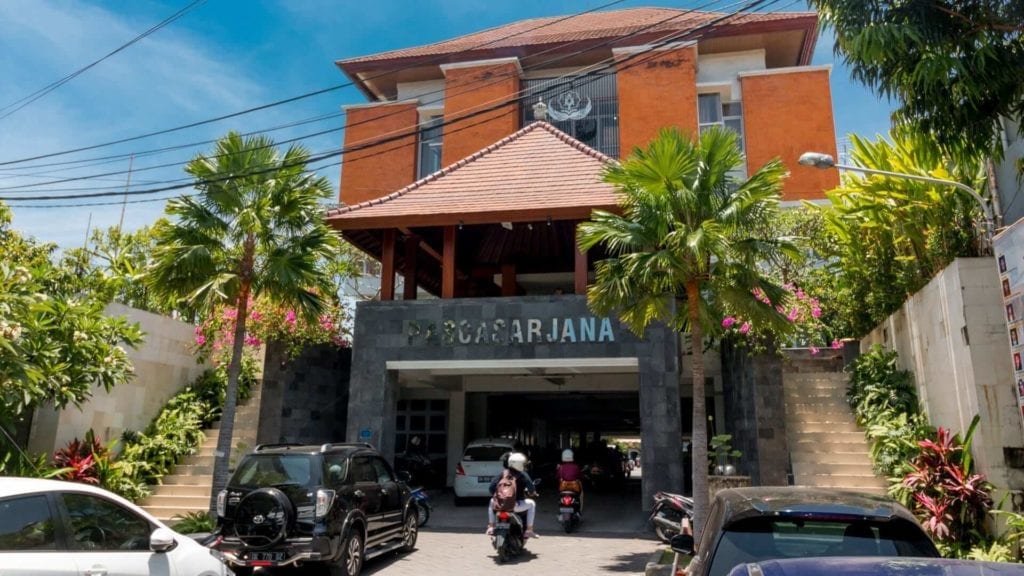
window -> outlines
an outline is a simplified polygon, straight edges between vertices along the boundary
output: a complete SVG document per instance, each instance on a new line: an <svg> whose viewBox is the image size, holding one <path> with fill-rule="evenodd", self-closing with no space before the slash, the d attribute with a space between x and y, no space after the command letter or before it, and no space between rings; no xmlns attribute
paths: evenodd
<svg viewBox="0 0 1024 576"><path fill-rule="evenodd" d="M422 123L419 133L417 178L422 178L441 169L441 162L443 130L442 124L443 116L433 115L427 121Z"/></svg>
<svg viewBox="0 0 1024 576"><path fill-rule="evenodd" d="M0 551L56 550L54 524L46 497L40 495L8 499L0 502Z"/></svg>
<svg viewBox="0 0 1024 576"><path fill-rule="evenodd" d="M619 130L617 80L614 74L596 76L588 75L565 79L536 79L524 80L523 87L525 95L521 108L521 122L523 126L535 120L533 105L540 101L547 105L547 121L560 130L593 148L613 158L619 156Z"/></svg>
<svg viewBox="0 0 1024 576"><path fill-rule="evenodd" d="M317 483L320 479L311 477L314 468L309 455L295 454L255 454L243 460L233 477L232 484L247 487L279 486L284 485L300 485L304 486Z"/></svg>
<svg viewBox="0 0 1024 576"><path fill-rule="evenodd" d="M395 481L390 470L386 463L380 458L373 458L373 465L375 469L378 483L385 484Z"/></svg>
<svg viewBox="0 0 1024 576"><path fill-rule="evenodd" d="M64 493L62 498L70 520L71 548L80 550L150 551L149 542L152 529L148 521L115 503L99 497L86 494Z"/></svg>
<svg viewBox="0 0 1024 576"><path fill-rule="evenodd" d="M720 94L716 93L698 94L699 128L701 132L712 126L722 126L730 129L737 134L740 150L745 152L744 141L743 124L742 103L737 101L722 102Z"/></svg>
<svg viewBox="0 0 1024 576"><path fill-rule="evenodd" d="M377 474L369 457L358 457L352 459L351 466L351 478L354 483L378 483Z"/></svg>

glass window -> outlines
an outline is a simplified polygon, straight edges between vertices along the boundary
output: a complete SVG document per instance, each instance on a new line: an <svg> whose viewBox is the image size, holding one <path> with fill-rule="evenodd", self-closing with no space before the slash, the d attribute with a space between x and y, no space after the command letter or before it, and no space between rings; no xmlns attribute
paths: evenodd
<svg viewBox="0 0 1024 576"><path fill-rule="evenodd" d="M348 461L345 456L338 454L326 454L324 457L324 464L326 471L326 484L332 488L336 488L344 484L347 476Z"/></svg>
<svg viewBox="0 0 1024 576"><path fill-rule="evenodd" d="M8 499L0 502L0 551L11 551L56 550L54 524L46 497L39 495Z"/></svg>
<svg viewBox="0 0 1024 576"><path fill-rule="evenodd" d="M721 123L722 115L721 96L717 93L711 94L702 94L698 95L698 100L699 122L701 126L717 124Z"/></svg>
<svg viewBox="0 0 1024 576"><path fill-rule="evenodd" d="M593 76L589 75L566 79L532 79L523 81L523 88L526 95L520 108L522 125L535 121L533 105L541 100L547 107L546 121L560 130L593 148L613 158L619 156L619 130L617 80L614 74Z"/></svg>
<svg viewBox="0 0 1024 576"><path fill-rule="evenodd" d="M64 493L62 499L70 520L71 542L72 549L85 550L149 551L149 541L152 528L148 521L118 504L100 497L86 494Z"/></svg>
<svg viewBox="0 0 1024 576"><path fill-rule="evenodd" d="M418 157L418 166L417 177L422 178L441 169L441 160L443 136L443 117L439 115L429 117L427 121L422 123L419 134Z"/></svg>
<svg viewBox="0 0 1024 576"><path fill-rule="evenodd" d="M351 468L351 478L354 483L372 483L376 484L378 481L377 474L369 457L357 457L352 459Z"/></svg>
<svg viewBox="0 0 1024 576"><path fill-rule="evenodd" d="M720 94L716 93L698 94L699 129L702 132L711 126L721 126L729 129L737 134L737 141L741 151L745 151L744 142L743 122L742 103L737 101L722 102Z"/></svg>
<svg viewBox="0 0 1024 576"><path fill-rule="evenodd" d="M500 460L502 455L512 450L504 446L474 446L466 449L463 460L468 461L496 461Z"/></svg>
<svg viewBox="0 0 1024 576"><path fill-rule="evenodd" d="M244 459L234 474L230 483L235 486L248 487L256 487L290 485L300 485L304 486L317 483L320 479L312 476L313 464L309 455L301 454L255 454Z"/></svg>
<svg viewBox="0 0 1024 576"><path fill-rule="evenodd" d="M378 483L383 484L393 482L394 480L392 473L386 463L380 458L373 458L372 463L376 473Z"/></svg>

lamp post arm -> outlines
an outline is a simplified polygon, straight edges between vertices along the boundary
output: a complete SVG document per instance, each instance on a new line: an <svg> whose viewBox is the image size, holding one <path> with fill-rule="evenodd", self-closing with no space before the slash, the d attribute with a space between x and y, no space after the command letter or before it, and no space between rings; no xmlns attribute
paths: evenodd
<svg viewBox="0 0 1024 576"><path fill-rule="evenodd" d="M893 178L914 180L938 184L942 184L955 187L969 194L979 205L983 211L986 222L986 232L990 242L993 229L994 220L992 210L987 201L974 189L966 185L956 181L916 175L879 170L839 164L834 164L837 169L876 175L888 176Z"/></svg>

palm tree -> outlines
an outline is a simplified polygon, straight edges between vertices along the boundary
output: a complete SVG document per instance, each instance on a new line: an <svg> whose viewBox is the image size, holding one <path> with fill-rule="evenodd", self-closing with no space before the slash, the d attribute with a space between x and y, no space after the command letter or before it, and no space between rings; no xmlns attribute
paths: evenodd
<svg viewBox="0 0 1024 576"><path fill-rule="evenodd" d="M239 379L250 299L260 296L291 305L312 318L323 310L326 298L335 298L323 265L335 256L340 242L323 220L320 200L333 194L328 180L306 171L309 152L301 146L291 146L281 158L270 139L260 136L244 138L232 131L218 141L212 154L194 158L184 170L196 179L197 196L182 196L167 203L166 211L171 221L161 220L155 227L156 249L145 280L154 292L205 314L224 304L236 307L237 315L222 417L215 458L211 511L219 491L226 486Z"/></svg>
<svg viewBox="0 0 1024 576"><path fill-rule="evenodd" d="M786 170L779 160L772 160L745 181L736 181L731 172L745 162L733 131L714 128L702 133L696 143L676 129L665 129L644 149L637 148L631 157L606 169L604 180L618 187L622 215L597 210L579 229L578 244L583 251L602 245L609 257L596 263L596 280L588 289L589 308L602 315L614 313L636 334L641 335L648 325L659 320L679 332L679 367L686 352L685 334L692 343L694 536L699 540L708 510L707 429L704 383L703 342L721 331L721 320L729 313L781 332L790 324L774 306L785 303L788 293L763 275L758 263L781 251L797 257L795 246L786 239L752 238L750 231L769 229L763 224L776 216ZM755 298L756 289L769 298L770 304Z"/></svg>

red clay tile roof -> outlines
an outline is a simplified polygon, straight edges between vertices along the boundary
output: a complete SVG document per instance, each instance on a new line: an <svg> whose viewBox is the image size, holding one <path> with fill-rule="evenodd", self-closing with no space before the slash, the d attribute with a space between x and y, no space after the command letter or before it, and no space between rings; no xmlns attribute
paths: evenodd
<svg viewBox="0 0 1024 576"><path fill-rule="evenodd" d="M686 30L724 15L724 13L646 7L620 10L592 12L568 18L564 16L523 20L448 40L422 46L406 48L350 59L340 60L336 63L343 68L348 64L384 61L451 54L463 52L570 42L581 40L613 38L642 31L646 33L662 33ZM749 13L732 18L719 25L730 27L760 23L782 23L790 21L818 20L815 12L780 12L776 13Z"/></svg>
<svg viewBox="0 0 1024 576"><path fill-rule="evenodd" d="M546 218L588 218L593 208L614 209L618 203L615 188L601 180L604 167L614 160L562 132L545 122L534 122L506 138L404 188L381 198L329 211L326 219L338 229L392 228L403 226L472 224L505 221L537 221Z"/></svg>

